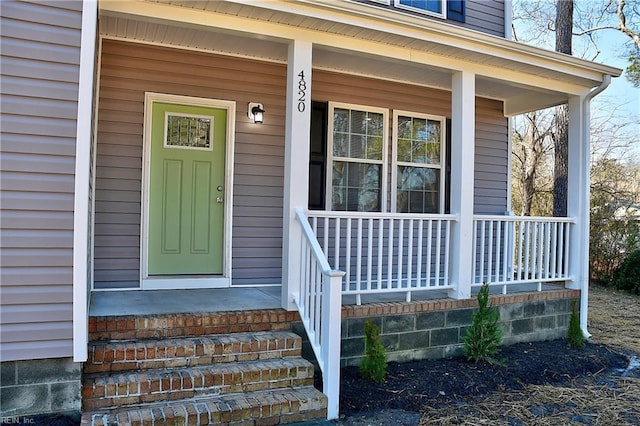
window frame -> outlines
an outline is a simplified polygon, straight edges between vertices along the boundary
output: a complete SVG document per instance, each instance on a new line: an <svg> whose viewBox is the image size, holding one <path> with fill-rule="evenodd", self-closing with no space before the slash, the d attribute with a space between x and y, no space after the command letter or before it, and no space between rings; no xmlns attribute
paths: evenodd
<svg viewBox="0 0 640 426"><path fill-rule="evenodd" d="M393 110L392 134L391 183L391 212L398 213L397 209L397 205L398 187L397 189L398 174L397 169L399 165L403 166L436 169L440 170L439 195L439 211L435 213L423 213L426 214L444 214L446 197L445 198L446 184L446 170L447 120L445 116L421 113L411 111L397 110ZM441 130L440 135L440 160L438 165L423 163L398 162L398 144L399 140L398 127L398 120L400 116L435 121L439 121ZM409 213L400 213L403 214L411 214Z"/></svg>
<svg viewBox="0 0 640 426"><path fill-rule="evenodd" d="M338 161L367 164L381 164L380 199L380 207L379 212L387 212L387 206L388 181L389 153L389 109L385 108L356 104L328 101L327 126L327 153L326 157L327 161L325 186L326 190L325 205L325 210L334 212L333 207L333 165L334 161ZM381 160L373 160L334 156L334 113L336 108L382 114L383 125L382 144L382 151Z"/></svg>
<svg viewBox="0 0 640 426"><path fill-rule="evenodd" d="M439 0L441 9L441 13L434 12L428 10L406 5L401 3L401 0L393 0L393 6L398 9L407 10L413 12L445 19L447 18L447 0Z"/></svg>

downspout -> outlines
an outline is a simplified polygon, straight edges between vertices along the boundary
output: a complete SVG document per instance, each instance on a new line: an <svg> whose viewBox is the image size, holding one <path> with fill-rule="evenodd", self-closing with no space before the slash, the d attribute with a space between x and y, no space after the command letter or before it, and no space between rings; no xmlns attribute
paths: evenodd
<svg viewBox="0 0 640 426"><path fill-rule="evenodd" d="M590 131L590 101L594 98L608 87L611 82L611 75L605 74L602 83L597 87L586 95L583 101L583 133L582 135L584 152L583 167L587 187L583 223L583 228L588 234L590 227ZM583 278L580 300L580 323L583 334L588 340L591 336L587 328L588 312L588 293L590 277L589 272L589 238L584 243L585 251L585 261L583 265Z"/></svg>
<svg viewBox="0 0 640 426"><path fill-rule="evenodd" d="M504 38L508 40L513 40L513 34L512 25L513 15L512 0L506 0L504 3Z"/></svg>

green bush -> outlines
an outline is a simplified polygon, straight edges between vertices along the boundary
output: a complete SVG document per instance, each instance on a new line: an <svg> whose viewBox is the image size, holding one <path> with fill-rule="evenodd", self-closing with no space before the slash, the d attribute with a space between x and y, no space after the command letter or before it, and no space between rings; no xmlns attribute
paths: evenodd
<svg viewBox="0 0 640 426"><path fill-rule="evenodd" d="M614 271L611 282L616 288L633 293L634 294L640 295L640 248L630 253L622 262L618 268Z"/></svg>
<svg viewBox="0 0 640 426"><path fill-rule="evenodd" d="M382 382L386 376L387 362L387 357L386 350L383 345L380 336L380 330L378 326L374 324L370 319L365 322L365 356L360 365L360 372L363 378L377 382Z"/></svg>
<svg viewBox="0 0 640 426"><path fill-rule="evenodd" d="M472 325L466 330L466 334L463 338L464 346L464 353L467 358L476 362L481 361L485 361L494 364L500 364L503 362L495 358L499 351L502 341L503 332L499 326L499 313L498 309L489 305L489 285L484 283L479 292L477 298L479 305L479 310L473 314L472 321Z"/></svg>
<svg viewBox="0 0 640 426"><path fill-rule="evenodd" d="M585 339L580 326L580 321L577 309L577 304L575 300L573 300L571 306L572 310L567 334L567 338L569 346L573 348L585 348Z"/></svg>

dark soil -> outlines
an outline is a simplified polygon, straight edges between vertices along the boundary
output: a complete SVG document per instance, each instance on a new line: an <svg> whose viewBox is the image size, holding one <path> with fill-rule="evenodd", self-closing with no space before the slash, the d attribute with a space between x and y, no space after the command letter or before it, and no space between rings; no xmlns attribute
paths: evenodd
<svg viewBox="0 0 640 426"><path fill-rule="evenodd" d="M569 385L576 379L598 373L619 373L628 366L629 358L617 350L607 346L589 343L585 349L572 349L568 347L565 339L551 341L515 344L504 348L498 357L504 361L504 366L469 362L462 358L416 361L401 363L389 362L387 378L381 384L361 379L357 366L344 368L341 373L340 414L347 417L357 417L365 412L394 409L421 413L426 405L436 408L452 404L461 404L470 399L484 396L496 391L518 390L529 384Z"/></svg>

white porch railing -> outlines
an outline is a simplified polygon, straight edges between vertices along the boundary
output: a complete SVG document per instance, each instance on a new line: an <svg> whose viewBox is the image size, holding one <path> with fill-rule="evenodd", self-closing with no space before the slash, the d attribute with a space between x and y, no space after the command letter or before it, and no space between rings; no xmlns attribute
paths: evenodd
<svg viewBox="0 0 640 426"><path fill-rule="evenodd" d="M312 230L319 240L321 248L334 270L340 269L346 272L342 288L342 295L356 295L356 303L361 305L361 295L366 294L396 293L401 292L406 294L406 300L410 302L412 291L441 289L450 289L449 274L451 224L458 219L455 215L408 214L320 211L310 211L308 214Z"/></svg>
<svg viewBox="0 0 640 426"><path fill-rule="evenodd" d="M338 417L339 407L341 312L341 287L342 279L345 273L331 268L302 209L296 209L296 216L302 228L301 249L301 264L299 281L300 285L295 301L310 342L323 375L323 393L328 397L327 418L334 419Z"/></svg>
<svg viewBox="0 0 640 426"><path fill-rule="evenodd" d="M502 285L505 294L508 285L530 283L537 283L540 291L544 282L563 281L570 280L568 263L571 226L576 220L572 218L509 216L474 216L474 243L473 247L474 271L474 286L479 286L486 282L492 285Z"/></svg>

